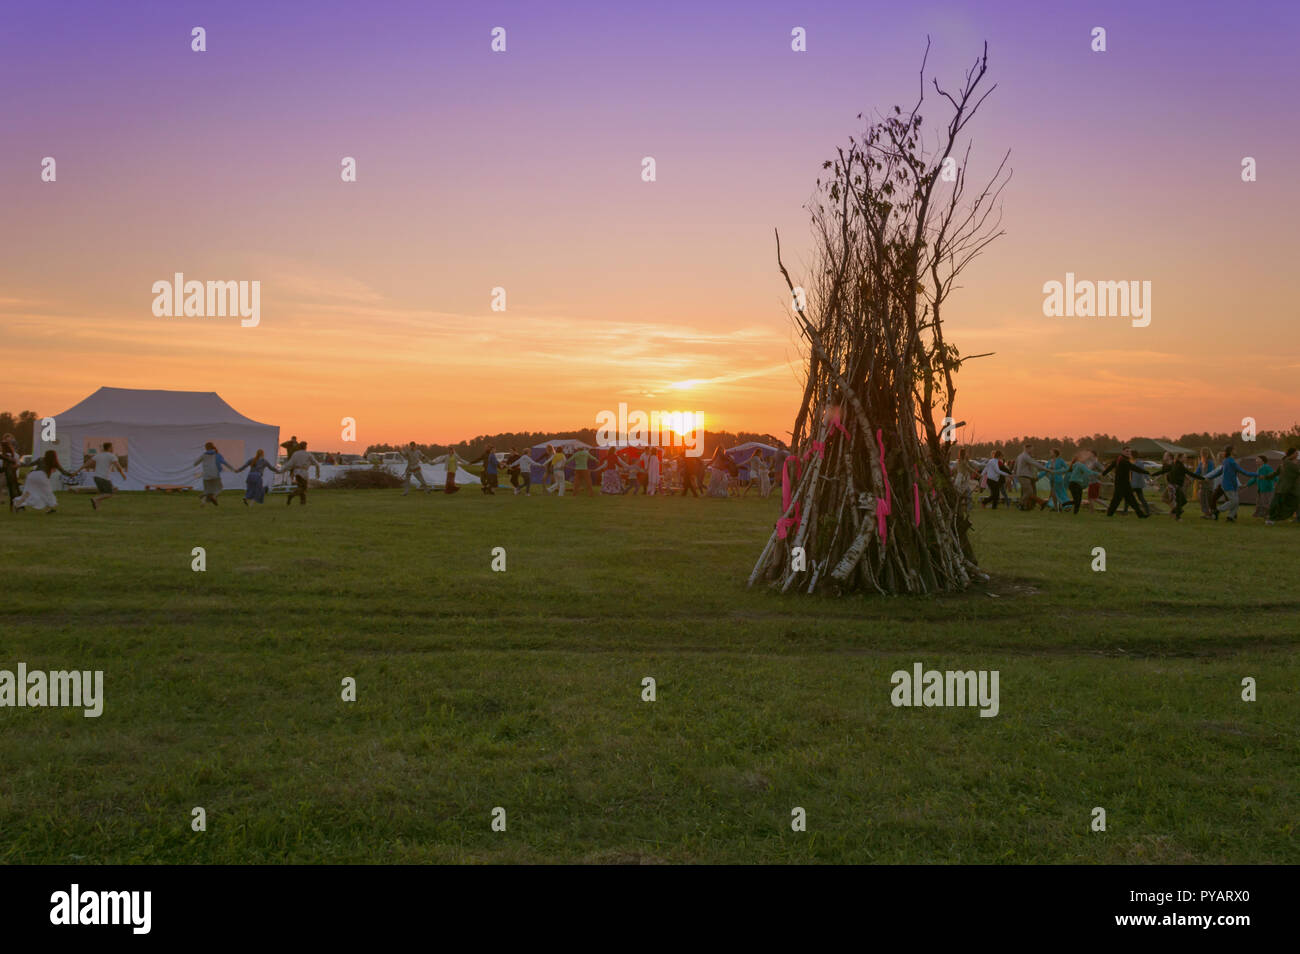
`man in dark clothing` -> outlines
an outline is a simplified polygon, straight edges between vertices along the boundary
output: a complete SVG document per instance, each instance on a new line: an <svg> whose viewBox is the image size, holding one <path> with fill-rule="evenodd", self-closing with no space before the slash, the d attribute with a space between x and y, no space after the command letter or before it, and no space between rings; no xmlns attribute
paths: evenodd
<svg viewBox="0 0 1300 954"><path fill-rule="evenodd" d="M1134 494L1131 482L1134 466L1131 448L1125 448L1102 472L1102 477L1115 470L1115 486L1106 516L1113 516L1122 500L1142 519L1150 515L1143 507Z"/></svg>
<svg viewBox="0 0 1300 954"><path fill-rule="evenodd" d="M1203 478L1187 467L1182 453L1177 453L1172 463L1150 473L1151 477L1168 474L1168 483L1174 490L1175 494L1174 507L1172 511L1175 521L1180 521L1183 510L1187 500L1184 490L1184 484L1187 478L1202 480Z"/></svg>
<svg viewBox="0 0 1300 954"><path fill-rule="evenodd" d="M1266 525L1270 526L1279 520L1285 520L1297 511L1300 501L1300 461L1295 447L1288 449L1280 464L1272 503L1269 510Z"/></svg>
<svg viewBox="0 0 1300 954"><path fill-rule="evenodd" d="M685 456L683 467L683 486L682 495L685 496L688 492L694 496L699 497L698 483L701 473L701 462L699 457Z"/></svg>
<svg viewBox="0 0 1300 954"><path fill-rule="evenodd" d="M483 471L481 479L481 490L484 495L494 495L498 482L499 462L491 445L488 445L483 456L472 463L483 463Z"/></svg>
<svg viewBox="0 0 1300 954"><path fill-rule="evenodd" d="M510 481L513 488L513 492L516 496L522 491L526 496L530 496L532 460L528 453L516 449L508 459L507 464Z"/></svg>

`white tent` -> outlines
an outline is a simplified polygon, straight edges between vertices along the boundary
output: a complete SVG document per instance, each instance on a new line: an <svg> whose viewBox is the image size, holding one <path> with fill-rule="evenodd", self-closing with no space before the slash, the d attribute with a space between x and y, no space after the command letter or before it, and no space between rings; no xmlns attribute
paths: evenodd
<svg viewBox="0 0 1300 954"><path fill-rule="evenodd" d="M736 461L741 471L741 478L747 480L751 479L748 466L748 461L758 454L765 463L770 471L778 451L774 446L757 442L746 442L726 450L726 454Z"/></svg>
<svg viewBox="0 0 1300 954"><path fill-rule="evenodd" d="M279 451L279 428L243 417L214 392L125 389L102 387L82 401L55 417L55 442L42 442L43 425L36 423L34 455L39 456L52 446L67 469L79 468L85 456L110 441L128 475L125 481L114 472L113 479L119 489L139 490L149 486L201 486L201 476L193 461L203 452L205 442L212 441L233 468L240 466L260 448L274 462ZM242 488L245 475L222 471L223 485L228 488Z"/></svg>

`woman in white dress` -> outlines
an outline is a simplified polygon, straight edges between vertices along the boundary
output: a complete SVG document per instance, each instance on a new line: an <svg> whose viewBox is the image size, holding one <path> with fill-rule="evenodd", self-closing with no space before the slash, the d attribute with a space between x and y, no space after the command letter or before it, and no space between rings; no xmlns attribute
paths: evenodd
<svg viewBox="0 0 1300 954"><path fill-rule="evenodd" d="M660 460L658 448L651 448L647 453L647 462L646 467L648 478L647 484L648 488L647 495L654 495L659 491L660 477Z"/></svg>
<svg viewBox="0 0 1300 954"><path fill-rule="evenodd" d="M46 511L52 513L56 511L58 504L50 478L54 470L74 479L76 475L64 470L58 461L56 452L52 449L47 451L41 460L28 475L23 487L23 492L14 502L15 510L29 509Z"/></svg>
<svg viewBox="0 0 1300 954"><path fill-rule="evenodd" d="M728 498L728 472L724 463L725 455L720 444L715 451L714 455L709 464L710 478L707 493L709 497Z"/></svg>
<svg viewBox="0 0 1300 954"><path fill-rule="evenodd" d="M760 496L764 498L768 497L771 491L771 481L769 472L765 461L760 450L756 449L747 462L747 467L749 471L752 485L753 480L758 479ZM746 495L751 487L747 486L745 491Z"/></svg>

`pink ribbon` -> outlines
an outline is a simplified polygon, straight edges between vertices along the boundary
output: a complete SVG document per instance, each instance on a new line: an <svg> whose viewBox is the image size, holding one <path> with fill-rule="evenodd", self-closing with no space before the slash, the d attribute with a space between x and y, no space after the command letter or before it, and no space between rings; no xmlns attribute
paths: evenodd
<svg viewBox="0 0 1300 954"><path fill-rule="evenodd" d="M885 483L885 497L883 501L877 499L876 512L878 527L878 535L882 545L885 539L886 531L886 516L892 512L890 487L885 469L885 459L882 429L877 429L877 436L879 447L879 456L882 479Z"/></svg>
<svg viewBox="0 0 1300 954"><path fill-rule="evenodd" d="M792 462L798 467L800 475L802 471L802 460L792 455L783 462L782 477L782 513L789 511L792 493L789 470ZM783 517L777 521L776 525L779 539L786 539L790 529L798 527L801 517L801 504L795 503L794 517Z"/></svg>
<svg viewBox="0 0 1300 954"><path fill-rule="evenodd" d="M800 522L801 516L801 505L796 502L793 517L779 519L776 524L779 539L786 539L789 531L797 528Z"/></svg>
<svg viewBox="0 0 1300 954"><path fill-rule="evenodd" d="M803 460L811 460L814 454L819 458L824 458L826 442L813 440L809 449L801 456L792 455L786 458L782 471L782 513L789 511L791 499L790 463L794 463L798 469L797 479L802 473ZM781 517L776 524L779 539L786 539L790 530L797 528L801 521L801 505L795 502L793 517ZM836 414L832 422L832 428L841 432L847 440L852 439ZM882 514L878 503L877 512L882 538L884 531L884 513L890 512L887 498ZM883 441L881 447L881 460L883 472Z"/></svg>

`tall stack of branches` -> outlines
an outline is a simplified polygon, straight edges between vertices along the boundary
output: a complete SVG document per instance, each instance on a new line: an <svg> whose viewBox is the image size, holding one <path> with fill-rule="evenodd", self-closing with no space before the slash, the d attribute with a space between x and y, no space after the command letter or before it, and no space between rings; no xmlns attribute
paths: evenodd
<svg viewBox="0 0 1300 954"><path fill-rule="evenodd" d="M962 356L944 337L941 317L963 269L1001 234L999 198L1010 176L1007 153L981 189L966 188L971 146L963 132L995 85L982 89L987 71L987 43L958 91L948 92L933 79L934 103L950 116L945 125L928 134L920 112L927 96L925 58L921 68L921 95L909 113L897 106L826 162L810 207L815 248L807 282L796 286L781 258L780 235L776 236L778 265L790 290L795 321L807 346L807 381L792 431L791 458L777 477L786 506L749 578L750 586L763 579L785 592L939 593L961 590L982 576L968 536L970 524L950 470L956 374L965 360L985 355Z"/></svg>

